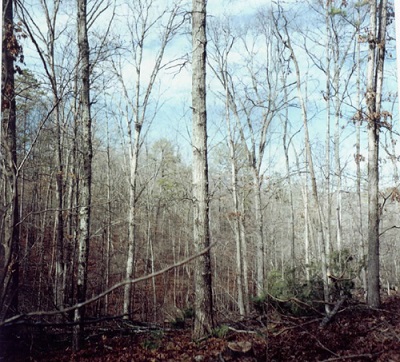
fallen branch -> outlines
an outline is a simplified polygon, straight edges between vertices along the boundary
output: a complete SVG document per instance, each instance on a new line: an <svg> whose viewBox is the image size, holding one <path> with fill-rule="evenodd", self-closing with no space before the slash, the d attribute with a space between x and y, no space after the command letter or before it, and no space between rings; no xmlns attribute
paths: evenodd
<svg viewBox="0 0 400 362"><path fill-rule="evenodd" d="M228 327L228 329L236 333L240 333L253 334L258 334L259 332L251 330L239 330L232 327Z"/></svg>
<svg viewBox="0 0 400 362"><path fill-rule="evenodd" d="M286 327L282 329L278 332L274 333L274 336L279 336L279 335L284 333L289 330L297 328L302 328L306 325L314 323L320 320L319 319L319 318L315 319L314 319L301 324L296 325L296 324L292 326L288 327Z"/></svg>
<svg viewBox="0 0 400 362"><path fill-rule="evenodd" d="M303 306L308 309L311 310L312 310L317 314L323 315L322 314L321 312L320 312L311 305L295 297L292 297L288 299L282 299L275 297L268 293L268 297L275 301L279 302L280 303L290 303L288 302L299 304L297 305ZM322 303L327 304L326 302L318 301L312 301L315 303Z"/></svg>
<svg viewBox="0 0 400 362"><path fill-rule="evenodd" d="M367 358L371 359L378 356L381 352L380 353L368 354L353 355L345 356L338 356L336 357L323 360L322 362L328 362L349 359Z"/></svg>
<svg viewBox="0 0 400 362"><path fill-rule="evenodd" d="M342 305L346 299L346 296L342 296L336 303L334 309L328 314L324 317L320 325L321 328L325 327L334 317L337 313Z"/></svg>
<svg viewBox="0 0 400 362"><path fill-rule="evenodd" d="M75 310L92 303L104 297L109 294L115 290L120 288L128 284L134 284L156 277L176 268L186 264L207 253L216 243L215 241L208 247L200 252L181 261L151 274L134 279L127 279L122 281L118 283L101 293L85 301L66 308L62 308L58 310L50 311L40 311L21 314L11 317L5 320L0 322L0 327L7 325L12 324L19 320L23 318L29 317L46 316L52 316L67 313L71 311Z"/></svg>

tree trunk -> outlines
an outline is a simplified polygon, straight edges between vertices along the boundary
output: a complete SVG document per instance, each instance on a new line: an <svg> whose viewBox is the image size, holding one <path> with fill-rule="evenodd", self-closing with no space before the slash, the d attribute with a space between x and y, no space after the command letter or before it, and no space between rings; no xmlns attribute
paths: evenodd
<svg viewBox="0 0 400 362"><path fill-rule="evenodd" d="M234 213L232 218L233 222L233 227L235 239L236 253L236 269L237 289L239 313L243 316L246 314L244 299L244 283L242 245L241 235L242 237L240 221L242 217L239 207L238 182L238 178L237 161L235 153L235 146L231 129L229 115L229 110L227 107L227 126L229 134L229 139L228 141L230 154L231 172L231 177L232 195L234 207Z"/></svg>
<svg viewBox="0 0 400 362"><path fill-rule="evenodd" d="M2 53L2 82L1 105L0 150L2 182L2 203L0 207L1 224L0 236L0 321L6 317L16 313L18 308L18 284L19 280L18 239L19 232L18 217L17 153L16 134L16 103L14 89L14 59L21 52L14 36L13 9L13 0L3 0L2 5L3 34Z"/></svg>
<svg viewBox="0 0 400 362"><path fill-rule="evenodd" d="M106 228L106 262L104 279L104 289L108 289L109 285L111 258L112 234L112 203L111 186L112 188L111 179L111 163L110 146L110 142L109 123L107 119L107 127L106 131L107 135L107 205ZM106 316L108 313L109 295L106 295L104 302L104 309Z"/></svg>
<svg viewBox="0 0 400 362"><path fill-rule="evenodd" d="M324 98L326 102L326 139L325 143L326 151L326 166L325 170L326 186L326 227L325 239L326 243L327 258L329 261L329 254L331 246L331 222L332 208L331 185L331 148L330 144L331 140L331 72L331 50L332 46L331 42L332 36L330 24L331 24L330 14L331 6L330 2L327 1L325 13L326 37L325 51L326 51L326 87Z"/></svg>
<svg viewBox="0 0 400 362"><path fill-rule="evenodd" d="M206 0L193 0L192 5L192 85L193 133L192 137L193 159L193 183L194 229L193 234L196 253L210 246L209 213L208 174L207 149L207 125L206 100ZM211 263L210 250L196 260L195 271L195 320L193 338L197 340L211 333L214 326L213 309Z"/></svg>
<svg viewBox="0 0 400 362"><path fill-rule="evenodd" d="M81 84L80 100L81 104L82 130L82 137L81 152L83 159L83 169L80 188L79 227L78 250L77 273L77 302L80 303L86 299L88 264L90 233L91 188L92 168L92 146L90 100L90 79L89 46L87 30L87 0L77 0L78 12L78 33L79 65ZM83 335L83 328L84 308L80 308L75 310L74 322L78 324L74 327L73 346L74 350L79 350L81 339Z"/></svg>
<svg viewBox="0 0 400 362"><path fill-rule="evenodd" d="M256 231L256 284L256 292L257 296L262 296L265 291L264 280L264 255L263 218L262 211L261 188L261 178L258 172L256 167L253 167L253 182L254 200Z"/></svg>
<svg viewBox="0 0 400 362"><path fill-rule="evenodd" d="M364 236L363 217L362 209L363 210L361 190L361 164L363 157L361 154L361 126L363 118L361 104L361 61L360 56L361 52L359 38L361 34L360 25L358 25L356 31L357 34L356 39L356 58L357 74L356 85L357 89L356 100L357 108L354 120L356 123L356 151L355 155L356 169L357 204L359 223L358 227L359 229L359 243L362 263L360 272L365 296L367 291L366 272L366 267L365 263L366 259L365 244ZM357 16L358 24L361 24L361 18L360 9L358 6L357 11Z"/></svg>
<svg viewBox="0 0 400 362"><path fill-rule="evenodd" d="M299 64L290 39L287 26L287 20L282 13L282 16L285 22L284 29L286 39L284 39L279 29L279 25L277 19L275 19L276 29L278 36L284 43L286 47L290 52L292 60L294 64L296 76L296 80L297 94L299 101L303 120L305 148L306 148L306 155L310 177L312 193L314 204L317 214L317 241L321 248L321 262L322 276L324 288L324 298L325 302L329 302L329 296L328 279L327 275L328 271L328 265L326 247L324 235L324 222L321 205L320 203L312 154L308 126L308 122L307 111L301 87L301 76ZM330 309L328 303L325 303L325 309L328 314Z"/></svg>
<svg viewBox="0 0 400 362"><path fill-rule="evenodd" d="M383 73L385 50L387 14L387 0L381 0L379 4L379 23L377 19L377 0L370 0L370 11L369 50L367 76L367 85L366 98L368 122L368 272L367 283L368 287L367 296L367 302L369 306L376 308L380 306L379 265L379 223L380 219L379 196L379 140L381 112Z"/></svg>
<svg viewBox="0 0 400 362"><path fill-rule="evenodd" d="M128 239L128 253L125 276L126 279L133 279L135 254L136 240L136 192L137 174L140 139L141 127L143 126L139 123L135 123L135 133L133 143L131 135L129 135L129 140L130 148L129 152L130 160L129 193L129 216ZM132 283L127 283L124 288L123 313L125 319L129 319L131 311L132 289Z"/></svg>
<svg viewBox="0 0 400 362"><path fill-rule="evenodd" d="M282 140L284 152L286 173L287 174L289 199L290 214L290 218L288 224L288 237L290 244L290 263L291 273L294 281L296 275L295 270L296 261L295 242L295 211L294 204L293 191L292 178L290 174L289 149L290 144L291 140L288 141L289 110L288 106L285 109L283 129L283 135ZM282 78L284 91L284 104L289 105L288 99L287 80L287 74L285 70L282 74Z"/></svg>

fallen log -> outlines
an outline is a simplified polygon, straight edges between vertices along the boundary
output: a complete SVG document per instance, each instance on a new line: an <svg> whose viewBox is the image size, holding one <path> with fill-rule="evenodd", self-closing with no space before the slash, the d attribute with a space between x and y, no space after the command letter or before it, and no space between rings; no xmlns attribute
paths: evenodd
<svg viewBox="0 0 400 362"><path fill-rule="evenodd" d="M324 317L320 325L321 328L323 328L332 320L339 310L347 298L346 296L342 296L335 304L333 310Z"/></svg>

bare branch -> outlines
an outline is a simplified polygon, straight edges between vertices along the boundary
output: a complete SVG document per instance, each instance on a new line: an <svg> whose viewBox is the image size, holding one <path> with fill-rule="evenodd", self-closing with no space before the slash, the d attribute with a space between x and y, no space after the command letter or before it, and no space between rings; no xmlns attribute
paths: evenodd
<svg viewBox="0 0 400 362"><path fill-rule="evenodd" d="M120 288L128 284L135 284L158 276L166 273L176 268L184 265L194 260L207 253L211 248L217 244L217 242L213 242L210 246L204 249L198 253L187 258L177 263L162 269L158 271L151 274L147 275L134 279L123 280L101 293L83 302L74 305L70 307L59 309L61 310L47 311L40 311L17 315L0 322L0 327L12 324L21 319L29 317L52 316L69 312L90 304L104 297L109 294L115 290Z"/></svg>

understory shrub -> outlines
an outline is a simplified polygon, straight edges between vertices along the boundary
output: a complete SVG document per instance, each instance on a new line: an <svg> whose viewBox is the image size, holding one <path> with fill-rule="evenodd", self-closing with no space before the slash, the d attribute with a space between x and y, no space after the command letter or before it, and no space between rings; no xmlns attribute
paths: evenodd
<svg viewBox="0 0 400 362"><path fill-rule="evenodd" d="M260 296L253 298L253 305L258 312L264 314L269 306L283 313L297 316L314 315L312 314L324 313L324 294L323 281L318 270L322 270L319 264L314 264L309 267L311 275L308 281L303 277L299 277L291 270L286 270L282 275L282 271L273 270L269 272L267 280L267 291ZM353 278L358 266L354 261L349 251L345 249L340 254L336 252L331 254L330 267L332 274L329 280L329 292L330 302L334 303L342 297L351 298L354 285Z"/></svg>
<svg viewBox="0 0 400 362"><path fill-rule="evenodd" d="M317 312L323 312L324 307L323 300L323 283L321 278L317 275L313 275L310 279L310 281L296 280L291 276L291 273L286 274L286 278L284 278L275 271L270 273L268 280L268 290L262 295L252 301L256 310L264 314L269 306L277 309L280 313L290 314L298 316L315 314Z"/></svg>

